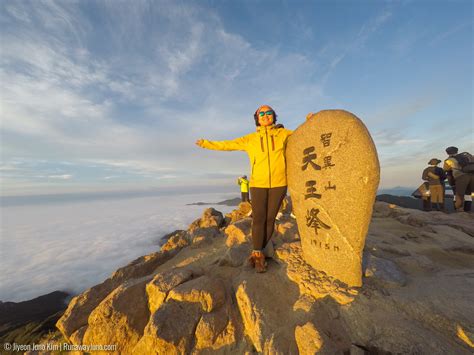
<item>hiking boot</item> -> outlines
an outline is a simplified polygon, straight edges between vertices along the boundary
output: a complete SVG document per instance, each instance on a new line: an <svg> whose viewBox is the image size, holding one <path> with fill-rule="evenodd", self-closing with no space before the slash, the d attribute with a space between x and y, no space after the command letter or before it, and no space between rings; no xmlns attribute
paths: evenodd
<svg viewBox="0 0 474 355"><path fill-rule="evenodd" d="M255 266L256 272L261 273L267 272L266 271L266 267L267 265L265 260L265 256L262 251L253 251L252 254L254 256Z"/></svg>
<svg viewBox="0 0 474 355"><path fill-rule="evenodd" d="M253 251L249 257L248 257L247 261L247 265L251 267L251 268L255 268L255 256Z"/></svg>

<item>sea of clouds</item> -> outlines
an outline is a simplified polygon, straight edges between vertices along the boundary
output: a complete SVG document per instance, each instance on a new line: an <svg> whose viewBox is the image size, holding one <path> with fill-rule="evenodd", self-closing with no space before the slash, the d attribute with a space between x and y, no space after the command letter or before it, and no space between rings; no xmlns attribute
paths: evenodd
<svg viewBox="0 0 474 355"><path fill-rule="evenodd" d="M186 229L191 222L200 217L205 208L214 207L223 213L229 212L236 207L222 206L189 206L185 204L201 201L216 202L235 197L236 194L221 193L171 196L131 197L116 199L101 199L86 201L74 200L51 203L39 203L1 206L0 268L0 300L17 302L27 300L57 290L63 290L76 294L103 281L117 269L139 257L159 250L158 243L162 236L177 229Z"/></svg>

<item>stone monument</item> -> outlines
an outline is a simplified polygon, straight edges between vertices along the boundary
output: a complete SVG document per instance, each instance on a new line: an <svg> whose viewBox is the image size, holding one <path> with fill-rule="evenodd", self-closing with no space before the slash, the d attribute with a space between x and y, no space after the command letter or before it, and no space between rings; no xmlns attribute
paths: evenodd
<svg viewBox="0 0 474 355"><path fill-rule="evenodd" d="M286 151L288 186L293 203L293 211L296 216L301 239L303 254L306 261L316 269L351 286L362 286L362 254L378 186L380 171L376 148L366 127L355 115L343 110L325 110L308 117L306 122L299 126L289 138Z"/></svg>

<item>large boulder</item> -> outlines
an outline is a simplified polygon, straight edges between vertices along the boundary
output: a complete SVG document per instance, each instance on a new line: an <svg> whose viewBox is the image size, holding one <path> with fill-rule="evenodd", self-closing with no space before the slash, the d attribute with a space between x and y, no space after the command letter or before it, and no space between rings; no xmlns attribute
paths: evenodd
<svg viewBox="0 0 474 355"><path fill-rule="evenodd" d="M193 248L201 247L208 244L212 243L213 239L219 236L221 236L221 232L219 228L214 226L214 227L201 228L197 228L193 230L190 234L191 243Z"/></svg>
<svg viewBox="0 0 474 355"><path fill-rule="evenodd" d="M203 276L184 283L172 289L169 294L167 299L169 300L173 299L179 301L196 303L200 304L204 312L210 312L224 304L226 298L224 285L222 281L210 278L207 276Z"/></svg>
<svg viewBox="0 0 474 355"><path fill-rule="evenodd" d="M250 253L250 246L246 243L244 244L237 244L227 249L223 257L219 261L219 265L222 266L239 267L243 265L249 257Z"/></svg>
<svg viewBox="0 0 474 355"><path fill-rule="evenodd" d="M300 238L297 224L292 221L285 221L287 222L276 224L276 232L272 239L279 245L283 243L288 242L300 241Z"/></svg>
<svg viewBox="0 0 474 355"><path fill-rule="evenodd" d="M112 344L117 345L117 349L124 353L131 353L133 349L142 336L150 315L148 308L145 287L150 278L145 278L131 282L127 282L118 287L93 310L88 318L88 326L83 335L83 344ZM130 307L131 303L135 306Z"/></svg>
<svg viewBox="0 0 474 355"><path fill-rule="evenodd" d="M183 230L176 230L172 232L160 237L159 240L158 244L161 246L162 246L171 238L176 235L185 235L187 231Z"/></svg>
<svg viewBox="0 0 474 355"><path fill-rule="evenodd" d="M303 251L306 261L315 268L351 286L362 286L362 254L379 180L380 170L375 146L367 129L360 119L347 111L337 110L326 110L313 115L304 123L297 128L289 138L286 150L288 185L293 204L293 211L297 218Z"/></svg>
<svg viewBox="0 0 474 355"><path fill-rule="evenodd" d="M216 227L219 228L223 226L224 222L224 218L221 212L218 211L213 208L207 208L203 213L200 219L195 220L189 227L187 232L192 233L195 229L200 228Z"/></svg>
<svg viewBox="0 0 474 355"><path fill-rule="evenodd" d="M156 274L152 280L146 285L146 293L147 291L149 309L150 313L154 313L158 309L159 309L164 302L170 290L183 283L189 280L194 276L192 270L184 268L177 268L169 270Z"/></svg>
<svg viewBox="0 0 474 355"><path fill-rule="evenodd" d="M238 207L238 208L225 215L226 223L227 225L232 224L244 218L246 218L250 216L252 209L251 204L248 202L241 202Z"/></svg>
<svg viewBox="0 0 474 355"><path fill-rule="evenodd" d="M257 352L272 354L286 354L297 353L297 347L294 335L294 329L301 319L301 315L294 313L290 306L299 298L297 286L287 279L280 279L281 269L270 267L266 274L246 273L240 274L234 281L234 286L236 302L245 334Z"/></svg>
<svg viewBox="0 0 474 355"><path fill-rule="evenodd" d="M238 326L236 320L230 307L222 307L210 313L203 314L196 327L195 333L196 343L196 350L198 351L206 349L213 352L226 349L236 343L240 335L238 331Z"/></svg>
<svg viewBox="0 0 474 355"><path fill-rule="evenodd" d="M58 321L56 325L66 339L68 339L75 332L84 326L88 324L88 318L90 314L110 293L127 280L144 277L153 272L156 268L172 258L176 253L176 251L162 251L137 258L126 266L121 268L114 272L112 276L103 282L89 289L72 299L63 315Z"/></svg>
<svg viewBox="0 0 474 355"><path fill-rule="evenodd" d="M190 240L190 236L188 232L184 231L180 231L170 236L169 237L166 242L162 245L161 250L162 251L166 251L179 250L191 244Z"/></svg>
<svg viewBox="0 0 474 355"><path fill-rule="evenodd" d="M164 355L171 354L189 354L194 340L194 331L201 317L201 310L198 304L183 304L177 301L167 302L154 313L152 315L144 330L144 335L136 345L130 354L160 354Z"/></svg>
<svg viewBox="0 0 474 355"><path fill-rule="evenodd" d="M313 324L308 322L301 326L297 326L295 330L295 337L298 348L300 354L318 354L323 344L323 340L321 335Z"/></svg>
<svg viewBox="0 0 474 355"><path fill-rule="evenodd" d="M252 221L251 218L246 218L232 224L225 228L224 232L226 236L226 245L229 247L234 247L232 246L251 242L251 238L250 234Z"/></svg>

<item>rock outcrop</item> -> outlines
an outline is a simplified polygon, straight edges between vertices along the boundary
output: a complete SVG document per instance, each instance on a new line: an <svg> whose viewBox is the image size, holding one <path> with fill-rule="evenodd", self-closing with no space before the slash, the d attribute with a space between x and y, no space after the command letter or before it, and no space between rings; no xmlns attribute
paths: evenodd
<svg viewBox="0 0 474 355"><path fill-rule="evenodd" d="M288 140L286 152L288 187L293 203L293 211L298 222L302 248L305 259L311 266L352 286L362 286L362 272L361 265L364 245L379 182L380 169L376 148L367 129L361 120L349 112L341 110L325 110L314 114L295 130Z"/></svg>
<svg viewBox="0 0 474 355"><path fill-rule="evenodd" d="M217 353L316 354L410 353L429 354L471 354L474 349L474 310L471 303L474 289L474 217L466 214L446 215L436 212L426 213L377 202L364 249L363 284L360 288L350 287L313 268L305 261L295 220L287 215L279 220L274 237L275 257L270 260L267 273L258 274L244 263L250 249L250 219L240 212L240 218L228 218L228 225L221 213L210 209L187 230L173 233L160 251L138 259L114 273L110 278L74 298L57 325L66 339L73 344L117 344L117 354L200 354Z"/></svg>

